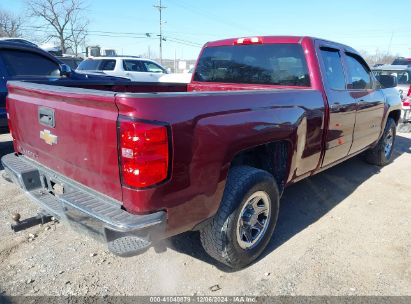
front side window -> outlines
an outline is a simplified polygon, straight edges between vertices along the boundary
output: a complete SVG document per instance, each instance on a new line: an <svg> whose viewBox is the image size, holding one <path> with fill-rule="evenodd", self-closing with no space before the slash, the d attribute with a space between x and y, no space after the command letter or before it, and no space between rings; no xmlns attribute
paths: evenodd
<svg viewBox="0 0 411 304"><path fill-rule="evenodd" d="M162 68L158 65L152 62L149 62L145 61L144 64L147 71L153 73L165 73L164 69Z"/></svg>
<svg viewBox="0 0 411 304"><path fill-rule="evenodd" d="M125 71L138 72L146 72L144 65L138 60L124 60L123 63L123 67Z"/></svg>
<svg viewBox="0 0 411 304"><path fill-rule="evenodd" d="M334 49L324 48L320 50L323 63L324 66L325 78L328 88L336 90L342 90L346 89L346 85L344 72L340 54L338 50Z"/></svg>
<svg viewBox="0 0 411 304"><path fill-rule="evenodd" d="M26 51L14 50L9 50L5 49L0 51L0 56L2 57L7 73L11 76L35 76L56 77L60 76L60 71L58 63L51 60L46 57L36 53Z"/></svg>
<svg viewBox="0 0 411 304"><path fill-rule="evenodd" d="M371 73L366 65L357 55L346 53L347 57L347 60L349 76L350 89L371 89L372 87Z"/></svg>
<svg viewBox="0 0 411 304"><path fill-rule="evenodd" d="M310 82L308 70L302 46L298 44L256 44L252 45L242 45L211 47L205 48L199 60L194 77L194 81L205 82L217 82L228 83L251 84L279 85L290 86L310 86Z"/></svg>

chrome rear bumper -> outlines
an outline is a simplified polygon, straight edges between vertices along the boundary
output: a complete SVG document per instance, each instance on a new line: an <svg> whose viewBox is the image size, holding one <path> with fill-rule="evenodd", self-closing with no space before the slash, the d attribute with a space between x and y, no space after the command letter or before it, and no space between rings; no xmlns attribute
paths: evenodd
<svg viewBox="0 0 411 304"><path fill-rule="evenodd" d="M100 193L96 192L21 155L9 154L2 157L1 162L5 169L4 178L14 183L24 190L30 198L42 208L52 215L63 220L67 220L76 230L85 231L93 237L106 242L110 251L117 255L124 256L132 256L143 252L150 247L155 240L161 239L165 229L166 213L162 211L145 215L134 215L122 209L121 203Z"/></svg>

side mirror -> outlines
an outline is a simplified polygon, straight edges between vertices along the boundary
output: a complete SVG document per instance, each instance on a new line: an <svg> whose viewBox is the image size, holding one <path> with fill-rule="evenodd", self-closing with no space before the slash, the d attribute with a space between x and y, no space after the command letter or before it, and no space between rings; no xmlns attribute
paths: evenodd
<svg viewBox="0 0 411 304"><path fill-rule="evenodd" d="M171 72L171 68L167 68L166 71L167 74L170 74Z"/></svg>
<svg viewBox="0 0 411 304"><path fill-rule="evenodd" d="M375 78L379 81L383 88L393 88L397 86L398 85L398 81L396 76L392 75L379 75Z"/></svg>
<svg viewBox="0 0 411 304"><path fill-rule="evenodd" d="M72 72L71 67L65 64L61 64L60 67L60 76L70 77Z"/></svg>

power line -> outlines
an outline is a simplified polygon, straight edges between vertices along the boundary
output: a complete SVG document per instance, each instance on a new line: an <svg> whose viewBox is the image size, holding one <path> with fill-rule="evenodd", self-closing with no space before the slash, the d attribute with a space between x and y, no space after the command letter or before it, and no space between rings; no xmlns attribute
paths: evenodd
<svg viewBox="0 0 411 304"><path fill-rule="evenodd" d="M87 30L87 33L108 34L119 35L117 34L124 35L141 36L141 38L144 38L149 37L152 35L154 35L154 33L147 32L143 33L131 32L121 32L105 31L91 30ZM50 27L48 26L23 26L20 28L25 29L39 29L37 30L44 29L50 29ZM82 30L73 29L72 31L77 32L75 31L80 31ZM66 32L69 31L67 28Z"/></svg>
<svg viewBox="0 0 411 304"><path fill-rule="evenodd" d="M90 36L101 37L119 38L140 39L146 39L153 40L158 38L152 37L153 33L148 33L142 34L144 33L121 32L117 32L95 31L88 31ZM192 47L201 48L202 46L201 44L171 36L166 38L163 37L163 41L169 41L178 44ZM21 28L23 29L50 34L53 34L47 27L43 26L25 26Z"/></svg>
<svg viewBox="0 0 411 304"><path fill-rule="evenodd" d="M213 20L230 27L238 29L241 29L249 33L253 33L256 31L252 29L244 26L244 25L230 21L228 21L225 17L224 19L219 16L218 16L211 11L206 10L202 8L197 8L183 1L179 0L180 1L173 1L175 5L176 5L192 13L194 13L206 19Z"/></svg>

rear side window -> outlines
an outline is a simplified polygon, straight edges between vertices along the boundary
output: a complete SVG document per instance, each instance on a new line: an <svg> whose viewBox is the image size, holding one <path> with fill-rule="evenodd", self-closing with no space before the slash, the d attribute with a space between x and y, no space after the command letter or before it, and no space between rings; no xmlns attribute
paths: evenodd
<svg viewBox="0 0 411 304"><path fill-rule="evenodd" d="M350 77L349 81L350 85L349 89L371 89L372 87L371 73L366 65L357 55L346 53L347 57L348 70Z"/></svg>
<svg viewBox="0 0 411 304"><path fill-rule="evenodd" d="M92 71L102 71L106 70L111 71L115 69L116 61L117 60L111 59L99 60L91 59L87 59L89 60L82 61L78 67L77 69L79 70Z"/></svg>
<svg viewBox="0 0 411 304"><path fill-rule="evenodd" d="M125 71L140 72L145 72L147 71L144 65L143 65L141 61L137 60L124 60L123 63L123 67Z"/></svg>
<svg viewBox="0 0 411 304"><path fill-rule="evenodd" d="M344 72L340 54L338 50L325 48L321 48L321 55L323 63L325 75L326 85L327 83L328 88L336 90L342 90L346 89L346 85Z"/></svg>
<svg viewBox="0 0 411 304"><path fill-rule="evenodd" d="M60 76L59 64L51 60L46 57L36 53L24 51L14 50L0 50L0 56L2 57L7 73L11 76L35 76L56 77Z"/></svg>
<svg viewBox="0 0 411 304"><path fill-rule="evenodd" d="M194 81L207 82L239 83L248 84L283 85L292 86L310 86L309 76L306 61L302 47L298 44L256 44L254 45L248 45L226 46L205 48L199 60L194 77Z"/></svg>
<svg viewBox="0 0 411 304"><path fill-rule="evenodd" d="M80 70L97 70L100 62L100 60L88 59L89 60L84 60L84 61L80 63L77 69Z"/></svg>

